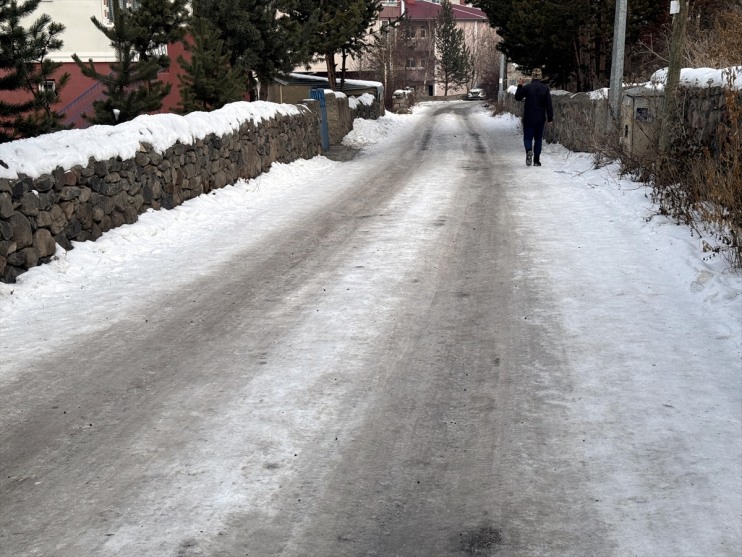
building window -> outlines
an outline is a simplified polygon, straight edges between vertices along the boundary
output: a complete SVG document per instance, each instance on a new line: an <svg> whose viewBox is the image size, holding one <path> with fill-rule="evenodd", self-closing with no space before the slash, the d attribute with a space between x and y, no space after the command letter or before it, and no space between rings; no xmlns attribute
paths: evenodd
<svg viewBox="0 0 742 557"><path fill-rule="evenodd" d="M421 27L419 30L419 34L420 38L425 38L427 35L427 30L425 27Z"/></svg>
<svg viewBox="0 0 742 557"><path fill-rule="evenodd" d="M416 64L415 59L409 58L411 59L407 59L406 66L406 68L415 68L416 66Z"/></svg>
<svg viewBox="0 0 742 557"><path fill-rule="evenodd" d="M419 67L422 68L426 68L426 60L424 59L420 59L419 62Z"/></svg>
<svg viewBox="0 0 742 557"><path fill-rule="evenodd" d="M38 87L39 91L44 92L53 92L57 89L56 88L55 80L47 80L40 83L39 83Z"/></svg>
<svg viewBox="0 0 742 557"><path fill-rule="evenodd" d="M113 23L112 16L112 12L110 8L110 3L114 1L118 2L119 7L124 8L135 8L139 6L139 0L102 0L104 17L109 23Z"/></svg>

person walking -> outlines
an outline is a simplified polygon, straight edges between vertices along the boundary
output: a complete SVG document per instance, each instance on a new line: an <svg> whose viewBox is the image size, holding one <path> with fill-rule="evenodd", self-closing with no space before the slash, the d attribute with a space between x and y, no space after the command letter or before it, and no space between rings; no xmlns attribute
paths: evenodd
<svg viewBox="0 0 742 557"><path fill-rule="evenodd" d="M542 82L542 71L539 67L531 71L531 82L524 85L524 79L520 78L515 95L515 100L520 101L525 99L523 119L523 126L524 144L526 151L526 165L530 167L532 163L536 166L541 166L540 158L544 128L546 122L553 123L553 111L551 94L548 86Z"/></svg>

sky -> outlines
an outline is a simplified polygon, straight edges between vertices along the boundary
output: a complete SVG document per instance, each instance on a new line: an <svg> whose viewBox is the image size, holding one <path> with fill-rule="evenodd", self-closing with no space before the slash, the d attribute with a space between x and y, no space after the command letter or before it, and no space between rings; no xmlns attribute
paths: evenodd
<svg viewBox="0 0 742 557"><path fill-rule="evenodd" d="M565 335L562 348L578 379L573 399L591 441L586 448L598 473L587 479L605 503L606 520L613 524L624 554L659 555L665 550L658 532L679 540L676 555L694 555L693 548L709 548L707 555L732 555L742 542L742 278L722 256L704 250L704 238L656 212L646 186L621 175L618 162L595 167L593 155L569 152L558 144L544 146L544 168L524 168L518 120L508 114L494 117L483 109L472 115L492 137L504 137L511 146L501 153L502 164L523 166L523 172L540 172L507 187L521 235L532 238L534 258L528 270L550 285ZM344 163L321 157L274 165L268 173L197 197L170 211L147 211L136 223L111 230L95 242L75 243L71 252L58 247L52 262L23 273L15 284L0 284L0 387L27 370L20 364L33 354L51 353L65 344L69 330L91 333L140 310L144 301L208 272L201 263L207 258L216 267L243 247L221 241L225 231L248 226L251 238L269 233L277 219L293 219L342 190L344 181L327 178L343 174ZM57 134L52 138L14 142L0 146L0 160L6 161L5 177L19 171L33 176L48 171L48 160L75 164L91 155L129 155L140 138L163 148L175 141L233 128L241 118L260 118L295 108L267 103L238 103L211 115L141 117L128 124ZM343 144L361 150L352 163L355 173L377 173L375 154L392 156L417 119L426 117L434 103L421 103L410 116L389 114L375 121L358 120ZM149 295L126 296L121 293L146 284ZM621 517L608 515L623 508Z"/></svg>

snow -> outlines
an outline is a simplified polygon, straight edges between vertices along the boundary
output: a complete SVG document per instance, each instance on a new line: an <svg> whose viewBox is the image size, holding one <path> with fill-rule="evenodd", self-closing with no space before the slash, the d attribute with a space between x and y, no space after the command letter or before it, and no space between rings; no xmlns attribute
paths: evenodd
<svg viewBox="0 0 742 557"><path fill-rule="evenodd" d="M532 261L523 280L540 280L557 301L557 314L565 333L561 347L576 379L570 411L582 421L571 425L583 431L591 474L586 477L621 548L617 554L662 555L673 539L676 555L720 554L742 546L742 275L730 270L724 259L702 251L702 240L685 227L655 213L645 187L621 176L618 163L595 169L591 155L570 153L559 145L545 145L543 168L523 169L517 119L511 116L491 117L483 111L474 115L484 130L512 147L502 152L524 178L507 186L520 228L512 233L530 239ZM172 290L206 272L200 262L207 259L215 267L245 246L217 241L229 230L250 224L245 243L270 231L279 219L293 219L343 189L343 168L343 164L321 157L276 165L266 174L193 199L170 211L148 211L137 223L112 230L95 242L77 243L69 253L58 246L54 261L19 276L17 284L0 284L0 350L3 362L21 362L40 351L52 353L64 344L71 329L80 334L100 329L131 314L150 297L141 294L145 284L151 294ZM85 164L89 156L130 156L144 140L161 150L174 143L237 127L245 118L258 119L298 109L277 105L239 103L206 115L141 117L115 128L100 127L0 145L0 158L10 165L5 176L21 172L34 177L51 170L50 163ZM406 129L429 112L425 104L406 116L388 114L376 121L357 120L344 145L392 155ZM353 293L362 298L373 291L360 280ZM1 366L0 386L13 379L6 366ZM379 172L371 156L367 167L357 172ZM130 287L138 296L119 295ZM14 374L29 372L13 364Z"/></svg>
<svg viewBox="0 0 742 557"><path fill-rule="evenodd" d="M360 103L367 106L372 106L375 100L374 96L369 93L365 93L358 97L349 96L349 107L352 109L356 109Z"/></svg>
<svg viewBox="0 0 742 557"><path fill-rule="evenodd" d="M681 70L680 77L680 84L690 87L701 88L707 88L719 86L727 86L731 85L732 89L738 90L742 89L742 66L732 66L732 67L720 69L708 68L685 68ZM664 88L667 81L668 68L663 68L655 72L651 77L645 87L654 88Z"/></svg>
<svg viewBox="0 0 742 557"><path fill-rule="evenodd" d="M383 89L383 83L376 81L361 80L349 79L345 79L345 83L352 85L358 85L370 87L381 88ZM304 80L308 80L326 83L327 79L326 77L310 75L311 74L295 73L291 73L290 76L296 78Z"/></svg>
<svg viewBox="0 0 742 557"><path fill-rule="evenodd" d="M732 89L738 90L742 89L742 66L734 66L727 68L718 69L710 68L685 68L680 71L680 84L688 87L701 88L707 88L721 86L727 87L731 85ZM643 84L624 84L624 88L642 85L647 88L654 89L664 89L667 79L668 68L663 68L653 73L649 81ZM608 87L596 90L587 92L591 100L608 100ZM570 94L569 92L558 90L551 90L552 95L559 95ZM507 90L508 93L514 95L518 87L510 85Z"/></svg>
<svg viewBox="0 0 742 557"><path fill-rule="evenodd" d="M597 90L588 93L591 100L607 100L609 97L609 88L602 88Z"/></svg>
<svg viewBox="0 0 742 557"><path fill-rule="evenodd" d="M250 121L256 123L283 115L296 115L303 109L296 105L270 103L259 101L232 103L212 112L194 112L184 116L172 114L142 115L131 121L114 126L93 126L89 128L63 131L38 137L0 144L0 178L16 178L21 173L33 178L50 173L58 166L68 170L76 165L86 166L90 157L100 161L119 156L124 160L133 158L143 142L149 144L160 154L178 142L191 143L197 139L202 139L211 134L224 135L238 130L243 123Z"/></svg>

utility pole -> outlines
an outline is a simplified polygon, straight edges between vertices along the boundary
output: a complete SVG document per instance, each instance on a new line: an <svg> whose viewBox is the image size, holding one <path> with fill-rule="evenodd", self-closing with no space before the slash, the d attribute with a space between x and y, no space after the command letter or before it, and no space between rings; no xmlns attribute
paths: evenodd
<svg viewBox="0 0 742 557"><path fill-rule="evenodd" d="M507 87L506 86L506 66L507 62L505 54L501 52L500 57L500 84L498 90L498 101L503 103Z"/></svg>
<svg viewBox="0 0 742 557"><path fill-rule="evenodd" d="M673 16L673 23L670 48L670 56L665 88L664 107L659 146L661 155L666 155L669 151L671 141L670 134L671 124L678 118L677 109L677 91L680 79L683 47L684 47L688 15L688 0L674 0L671 4L671 12Z"/></svg>
<svg viewBox="0 0 742 557"><path fill-rule="evenodd" d="M608 118L608 128L610 131L612 121L620 121L620 108L621 104L625 49L626 24L627 16L627 0L616 0L611 70L610 86L609 91L609 104L612 118Z"/></svg>

